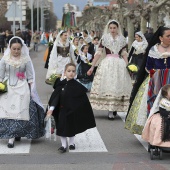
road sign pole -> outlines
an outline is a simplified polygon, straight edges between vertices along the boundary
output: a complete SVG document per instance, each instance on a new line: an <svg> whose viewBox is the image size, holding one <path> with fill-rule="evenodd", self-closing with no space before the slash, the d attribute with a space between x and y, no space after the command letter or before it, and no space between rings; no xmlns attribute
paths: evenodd
<svg viewBox="0 0 170 170"><path fill-rule="evenodd" d="M22 0L19 0L19 4L21 12L21 15L22 17ZM22 18L21 16L20 18L20 28L22 31Z"/></svg>
<svg viewBox="0 0 170 170"><path fill-rule="evenodd" d="M16 11L16 1L14 0L15 6L14 11L13 24L13 34L15 37L15 31L16 33L15 28L15 23Z"/></svg>

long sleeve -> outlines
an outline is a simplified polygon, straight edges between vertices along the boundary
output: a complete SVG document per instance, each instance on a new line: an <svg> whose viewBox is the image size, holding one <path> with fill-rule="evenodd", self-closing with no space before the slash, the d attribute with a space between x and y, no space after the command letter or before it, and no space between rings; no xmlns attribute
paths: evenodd
<svg viewBox="0 0 170 170"><path fill-rule="evenodd" d="M56 96L55 90L52 94L49 102L50 110L54 110L57 105L58 105L60 96L60 94L59 90ZM55 96L54 97L54 95L55 95Z"/></svg>
<svg viewBox="0 0 170 170"><path fill-rule="evenodd" d="M70 50L69 51L72 62L76 65L77 65L76 58L75 54L74 56L74 51L72 47L70 45Z"/></svg>
<svg viewBox="0 0 170 170"><path fill-rule="evenodd" d="M5 62L2 58L0 61L0 82L2 82L5 77L5 66L6 68Z"/></svg>
<svg viewBox="0 0 170 170"><path fill-rule="evenodd" d="M26 74L28 83L34 82L33 81L33 73L31 65L31 62L30 61L26 63Z"/></svg>
<svg viewBox="0 0 170 170"><path fill-rule="evenodd" d="M133 46L132 46L129 53L128 60L130 62L132 58L132 55L135 49Z"/></svg>
<svg viewBox="0 0 170 170"><path fill-rule="evenodd" d="M80 55L77 57L77 63L79 64L81 62Z"/></svg>
<svg viewBox="0 0 170 170"><path fill-rule="evenodd" d="M152 58L148 56L146 64L146 69L149 70L154 69L154 67L155 63L154 65L155 61L154 58Z"/></svg>

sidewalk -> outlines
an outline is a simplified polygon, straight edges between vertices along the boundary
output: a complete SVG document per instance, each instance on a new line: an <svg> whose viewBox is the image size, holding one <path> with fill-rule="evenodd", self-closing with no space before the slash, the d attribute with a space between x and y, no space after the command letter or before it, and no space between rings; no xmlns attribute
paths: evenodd
<svg viewBox="0 0 170 170"><path fill-rule="evenodd" d="M32 42L29 48L28 46L29 50L30 52L33 48L33 44ZM4 56L2 55L4 54L0 53L0 59ZM5 49L6 51L6 48Z"/></svg>

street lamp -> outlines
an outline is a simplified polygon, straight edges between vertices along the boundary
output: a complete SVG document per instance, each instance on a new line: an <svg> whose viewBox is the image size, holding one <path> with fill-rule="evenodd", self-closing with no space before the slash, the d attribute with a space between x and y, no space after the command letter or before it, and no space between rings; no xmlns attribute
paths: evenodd
<svg viewBox="0 0 170 170"><path fill-rule="evenodd" d="M32 38L33 36L33 0L31 0L31 26Z"/></svg>

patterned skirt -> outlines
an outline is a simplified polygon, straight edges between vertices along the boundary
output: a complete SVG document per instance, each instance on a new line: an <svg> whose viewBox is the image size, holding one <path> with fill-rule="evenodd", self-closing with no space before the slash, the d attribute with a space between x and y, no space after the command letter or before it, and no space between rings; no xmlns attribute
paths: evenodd
<svg viewBox="0 0 170 170"><path fill-rule="evenodd" d="M130 132L134 134L138 134L141 135L145 124L147 119L147 95L148 91L149 75L144 81L140 87L134 100L131 107L128 115L126 119L125 126L126 129L130 130Z"/></svg>
<svg viewBox="0 0 170 170"><path fill-rule="evenodd" d="M155 100L160 90L164 85L169 84L170 84L170 69L160 69L156 71L151 79L150 79L148 92L147 107L147 116L148 116Z"/></svg>
<svg viewBox="0 0 170 170"><path fill-rule="evenodd" d="M90 96L90 101L93 109L99 110L116 111L127 111L128 109L130 96L132 88L132 84L130 76L126 68L126 64L124 60L123 59L118 57L114 57L114 55L107 55L101 62L99 65L93 80Z"/></svg>
<svg viewBox="0 0 170 170"><path fill-rule="evenodd" d="M31 98L30 102L29 111L30 119L29 121L12 119L0 119L0 138L3 139L8 139L16 137L26 137L29 139L36 139L41 137L44 136L45 132L44 123L45 113L43 108L35 103Z"/></svg>

